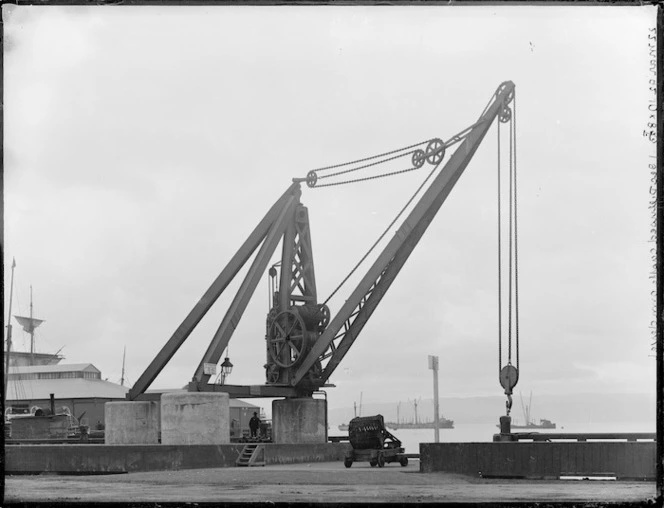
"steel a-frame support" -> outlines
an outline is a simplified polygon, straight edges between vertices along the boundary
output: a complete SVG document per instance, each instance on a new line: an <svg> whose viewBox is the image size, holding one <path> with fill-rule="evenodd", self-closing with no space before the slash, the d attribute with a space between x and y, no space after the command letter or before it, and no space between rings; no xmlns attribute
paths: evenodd
<svg viewBox="0 0 664 508"><path fill-rule="evenodd" d="M188 337L200 321L260 245L261 246L247 274L194 374L193 381L194 386L201 386L207 383L210 376L203 373L203 364L218 362L242 316L245 309L280 240L288 226L293 220L293 216L301 194L300 184L296 182L291 185L281 197L277 200L219 275L129 391L127 399L134 400L144 393Z"/></svg>

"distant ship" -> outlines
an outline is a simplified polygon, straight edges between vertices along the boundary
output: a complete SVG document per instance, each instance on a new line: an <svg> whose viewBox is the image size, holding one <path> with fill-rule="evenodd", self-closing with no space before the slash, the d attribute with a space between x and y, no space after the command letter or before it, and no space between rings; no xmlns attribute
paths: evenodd
<svg viewBox="0 0 664 508"><path fill-rule="evenodd" d="M540 419L540 423L536 423L532 421L528 421L525 425L513 424L511 426L512 429L555 429L557 424L547 419ZM496 425L499 427L501 425Z"/></svg>
<svg viewBox="0 0 664 508"><path fill-rule="evenodd" d="M385 422L386 427L394 430L405 429L434 429L434 421L428 421L424 422ZM454 421L441 416L439 419L439 429L454 429Z"/></svg>
<svg viewBox="0 0 664 508"><path fill-rule="evenodd" d="M523 411L525 419L526 424L512 423L511 425L511 429L556 429L556 424L550 420L546 419L540 419L539 423L535 423L531 418L532 392L531 392L529 401L529 405L524 405L523 400L520 393L520 398ZM500 429L500 424L496 426Z"/></svg>
<svg viewBox="0 0 664 508"><path fill-rule="evenodd" d="M419 402L418 398L417 400L411 401L414 407L415 417L415 422L403 422L399 420L399 412L401 403L397 404L397 422L386 422L385 426L393 430L406 429L435 429L435 421L418 421L417 412L417 407ZM454 429L454 421L439 415L438 429Z"/></svg>

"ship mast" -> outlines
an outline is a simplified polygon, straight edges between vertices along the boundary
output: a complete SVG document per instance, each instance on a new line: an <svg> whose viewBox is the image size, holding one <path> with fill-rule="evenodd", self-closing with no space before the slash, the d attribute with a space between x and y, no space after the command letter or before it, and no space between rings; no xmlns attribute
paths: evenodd
<svg viewBox="0 0 664 508"><path fill-rule="evenodd" d="M33 318L33 297L32 284L30 287L30 317L14 316L19 323L23 328L23 330L29 333L31 338L30 355L30 364L34 366L35 341L34 334L35 330L44 320Z"/></svg>
<svg viewBox="0 0 664 508"><path fill-rule="evenodd" d="M4 391L4 403L3 407L6 407L6 403L8 394L8 377L10 360L11 342L12 329L11 320L11 314L13 295L13 290L14 270L16 266L15 260L13 257L11 278L10 287L9 314L7 329L7 346L5 360L5 368Z"/></svg>

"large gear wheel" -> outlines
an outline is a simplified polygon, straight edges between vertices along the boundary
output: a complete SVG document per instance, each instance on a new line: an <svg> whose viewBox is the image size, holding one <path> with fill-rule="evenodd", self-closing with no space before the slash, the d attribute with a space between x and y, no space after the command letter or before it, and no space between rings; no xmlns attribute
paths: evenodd
<svg viewBox="0 0 664 508"><path fill-rule="evenodd" d="M287 368L295 365L303 359L308 344L306 328L298 313L293 311L283 311L277 315L270 325L269 330L267 347L271 358L278 366Z"/></svg>

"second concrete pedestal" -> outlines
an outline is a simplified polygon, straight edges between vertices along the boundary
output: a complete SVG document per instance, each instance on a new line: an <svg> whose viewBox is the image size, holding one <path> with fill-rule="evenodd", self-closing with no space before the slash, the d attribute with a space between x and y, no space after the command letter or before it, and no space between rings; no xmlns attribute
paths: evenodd
<svg viewBox="0 0 664 508"><path fill-rule="evenodd" d="M298 444L325 443L327 439L326 417L327 413L327 402L321 399L305 398L274 400L272 406L273 442L280 444Z"/></svg>
<svg viewBox="0 0 664 508"><path fill-rule="evenodd" d="M105 444L158 444L160 418L159 420L159 406L157 402L145 401L129 401L125 402L109 402L105 404Z"/></svg>
<svg viewBox="0 0 664 508"><path fill-rule="evenodd" d="M212 444L230 444L229 417L229 397L227 393L181 392L162 394L161 401L161 444L175 445Z"/></svg>

